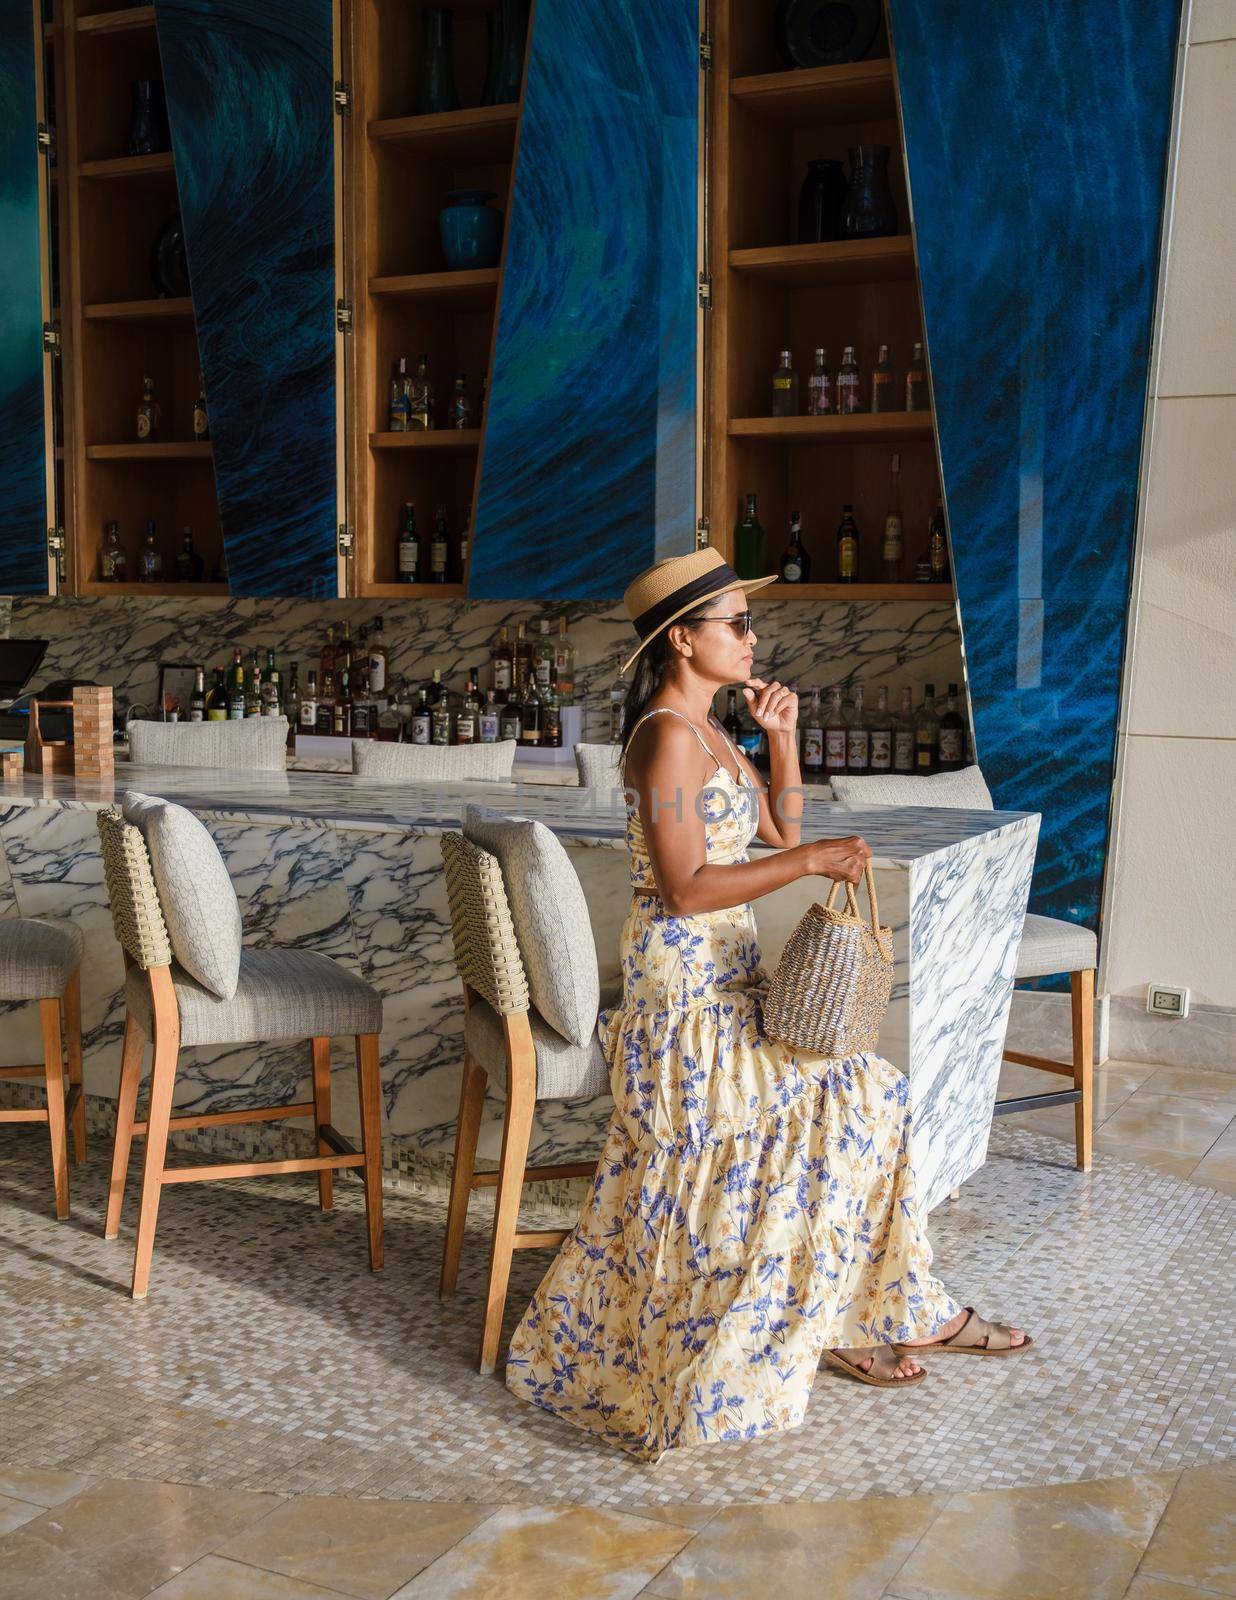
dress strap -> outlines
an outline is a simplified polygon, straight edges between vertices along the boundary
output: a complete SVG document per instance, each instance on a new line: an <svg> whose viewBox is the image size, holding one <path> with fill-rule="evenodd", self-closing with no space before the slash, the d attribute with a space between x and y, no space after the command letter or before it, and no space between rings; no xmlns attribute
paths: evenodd
<svg viewBox="0 0 1236 1600"><path fill-rule="evenodd" d="M685 715L670 707L657 707L642 714L632 729L624 748L625 753L639 728L647 719L659 714L669 714L678 717L690 727L707 755L715 764L717 760L715 753L694 724Z"/></svg>

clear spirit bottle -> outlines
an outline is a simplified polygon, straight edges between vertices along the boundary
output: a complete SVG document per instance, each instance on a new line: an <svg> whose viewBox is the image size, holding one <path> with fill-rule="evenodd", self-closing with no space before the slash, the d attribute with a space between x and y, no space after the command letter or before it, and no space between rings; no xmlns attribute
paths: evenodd
<svg viewBox="0 0 1236 1600"><path fill-rule="evenodd" d="M870 719L870 772L875 773L890 773L893 769L894 719L888 707L888 686L881 685L877 691L877 706Z"/></svg>
<svg viewBox="0 0 1236 1600"><path fill-rule="evenodd" d="M466 374L458 374L455 380L449 408L449 427L456 430L463 430L472 427L472 415L471 406L466 393Z"/></svg>
<svg viewBox="0 0 1236 1600"><path fill-rule="evenodd" d="M846 756L847 768L850 773L863 774L870 770L870 751L871 733L864 706L864 691L861 683L855 683L853 691L852 707L846 722Z"/></svg>
<svg viewBox="0 0 1236 1600"><path fill-rule="evenodd" d="M818 780L824 770L824 730L819 686L814 686L811 691L810 700L803 728L803 756L802 760L804 776Z"/></svg>
<svg viewBox="0 0 1236 1600"><path fill-rule="evenodd" d="M408 426L410 431L426 431L434 429L434 391L429 377L427 356L423 353L419 358L416 376L411 383L409 395L410 408Z"/></svg>
<svg viewBox="0 0 1236 1600"><path fill-rule="evenodd" d="M157 527L154 521L150 519L147 523L142 547L139 553L138 573L139 581L146 583L159 583L163 576L163 558L157 544Z"/></svg>
<svg viewBox="0 0 1236 1600"><path fill-rule="evenodd" d="M847 727L843 709L842 690L840 685L833 685L829 692L829 701L824 722L824 739L825 771L827 775L846 773L847 745Z"/></svg>
<svg viewBox="0 0 1236 1600"><path fill-rule="evenodd" d="M808 399L807 410L809 415L830 415L834 409L832 378L828 366L827 349L820 347L814 351L813 367L808 379Z"/></svg>
<svg viewBox="0 0 1236 1600"><path fill-rule="evenodd" d="M895 773L912 774L915 770L916 755L915 744L916 724L912 700L912 689L908 686L903 689L901 708L894 722L893 745L893 769Z"/></svg>
<svg viewBox="0 0 1236 1600"><path fill-rule="evenodd" d="M860 375L855 354L855 347L848 345L844 347L842 363L837 376L837 412L842 415L857 414L861 409L860 384Z"/></svg>
<svg viewBox="0 0 1236 1600"><path fill-rule="evenodd" d="M573 705L575 695L576 650L568 637L568 624L566 614L559 616L558 640L555 647L554 662L555 686L560 706Z"/></svg>
<svg viewBox="0 0 1236 1600"><path fill-rule="evenodd" d="M389 406L389 432L405 432L411 430L411 381L407 368L407 359L401 356L396 362L390 383Z"/></svg>

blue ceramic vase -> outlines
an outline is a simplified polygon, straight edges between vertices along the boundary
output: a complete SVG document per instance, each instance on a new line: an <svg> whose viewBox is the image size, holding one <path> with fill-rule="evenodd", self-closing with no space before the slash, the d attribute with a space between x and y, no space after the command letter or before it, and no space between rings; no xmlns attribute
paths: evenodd
<svg viewBox="0 0 1236 1600"><path fill-rule="evenodd" d="M504 213L486 203L494 198L494 192L483 190L456 190L448 193L448 202L440 214L440 234L443 251L448 267L452 270L487 268L499 264Z"/></svg>

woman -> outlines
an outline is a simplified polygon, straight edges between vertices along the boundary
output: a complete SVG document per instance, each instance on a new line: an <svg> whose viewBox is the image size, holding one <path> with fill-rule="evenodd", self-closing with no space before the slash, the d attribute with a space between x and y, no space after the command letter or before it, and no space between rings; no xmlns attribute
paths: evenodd
<svg viewBox="0 0 1236 1600"><path fill-rule="evenodd" d="M927 1376L912 1352L925 1345L1005 1356L1030 1347L1024 1334L960 1308L930 1274L931 1255L915 1200L907 1079L874 1053L838 1060L794 1050L765 1036L760 1005L766 985L750 902L807 874L856 883L871 852L860 837L802 843L795 695L751 675L755 641L744 593L772 580L741 581L714 550L659 562L632 584L624 598L640 639L623 727L633 901L621 937L624 997L597 1023L611 1066L615 1108L589 1199L511 1341L506 1382L515 1393L647 1461L676 1446L792 1428L802 1421L821 1357L866 1384L905 1388ZM767 788L709 712L718 689L741 682L751 716L768 737L772 776ZM746 848L756 834L773 849L749 861Z"/></svg>

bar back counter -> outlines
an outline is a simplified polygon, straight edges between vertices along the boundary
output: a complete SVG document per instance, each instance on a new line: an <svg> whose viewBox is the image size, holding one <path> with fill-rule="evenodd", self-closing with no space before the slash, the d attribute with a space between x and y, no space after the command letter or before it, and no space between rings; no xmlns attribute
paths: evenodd
<svg viewBox="0 0 1236 1600"><path fill-rule="evenodd" d="M0 916L72 918L85 938L82 986L86 1094L99 1133L110 1130L123 1033L123 959L112 933L95 814L130 789L171 799L198 814L221 849L241 904L246 943L314 949L337 958L375 986L383 995L382 1070L387 1173L421 1188L443 1189L450 1173L462 1047L462 997L453 962L439 835L458 826L467 803L541 821L561 839L582 881L596 941L603 991L618 982L618 935L630 899L621 792L519 784L403 784L336 774L168 769L121 765L113 783L35 773L5 781L0 791ZM887 807L863 812L809 799L803 838L861 833L873 848L882 920L895 928L897 962L893 998L880 1038L880 1051L910 1076L915 1100L920 1191L929 1209L984 1162L1039 824L1035 814ZM200 1114L295 1097L309 1075L308 1047L274 1044L183 1051L175 1108ZM539 1109L531 1158L545 1164L584 1160L598 1152L610 1102L548 1102ZM824 879L805 879L755 904L765 961L770 970L801 911L828 888ZM214 1128L183 1137L239 1157L286 1151L293 1125ZM0 1064L33 1060L40 1052L30 1008L7 1007ZM337 1077L334 1121L347 1135L359 1124L350 1063ZM491 1118L482 1129L480 1157L495 1157L499 1123Z"/></svg>

